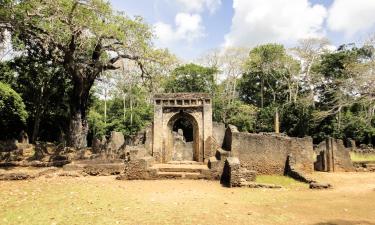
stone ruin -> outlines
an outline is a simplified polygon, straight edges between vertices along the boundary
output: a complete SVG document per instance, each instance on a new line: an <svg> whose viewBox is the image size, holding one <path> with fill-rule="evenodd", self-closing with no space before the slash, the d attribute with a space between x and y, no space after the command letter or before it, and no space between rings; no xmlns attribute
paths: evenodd
<svg viewBox="0 0 375 225"><path fill-rule="evenodd" d="M310 183L315 187L322 187L307 175L315 170L328 172L343 171L353 171L353 166L350 160L349 152L339 140L329 139L314 148L311 137L297 138L275 133L253 133L239 132L235 126L212 122L212 100L209 94L203 93L165 93L154 95L154 117L152 125L131 138L125 138L120 132L112 132L109 138L93 139L91 150L87 149L77 150L57 146L55 150L49 150L51 146L37 145L39 152L38 161L38 166L63 166L63 171L77 171L90 175L118 175L116 179L201 179L220 180L222 184L231 187L273 187L275 186L254 183L257 174L266 174L287 175L304 182ZM37 163L25 161L23 166ZM21 163L7 161L8 164L17 165Z"/></svg>

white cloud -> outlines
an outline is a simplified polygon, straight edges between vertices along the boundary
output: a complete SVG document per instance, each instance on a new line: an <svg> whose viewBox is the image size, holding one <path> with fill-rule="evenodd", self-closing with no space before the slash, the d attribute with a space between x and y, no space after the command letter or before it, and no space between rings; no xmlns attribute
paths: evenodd
<svg viewBox="0 0 375 225"><path fill-rule="evenodd" d="M201 12L205 10L206 9L211 13L213 13L219 8L221 4L221 0L177 0L178 3L182 5L184 11L193 12Z"/></svg>
<svg viewBox="0 0 375 225"><path fill-rule="evenodd" d="M168 24L161 22L159 22L154 25L154 29L159 42L163 45L171 44L169 43L171 42L186 41L190 43L204 36L204 28L202 24L202 17L198 14L178 13L175 18L175 28Z"/></svg>
<svg viewBox="0 0 375 225"><path fill-rule="evenodd" d="M323 5L313 5L307 0L233 0L234 14L230 31L225 37L225 41L224 46L247 46L252 47L262 43L275 42L292 42L302 38L313 37L318 37L323 35L323 24L328 12Z"/></svg>
<svg viewBox="0 0 375 225"><path fill-rule="evenodd" d="M327 20L327 25L330 30L335 31L344 32L348 35L352 35L357 32L367 30L375 25L375 0L359 0L355 1L351 0L335 0L333 4L329 10L329 16Z"/></svg>

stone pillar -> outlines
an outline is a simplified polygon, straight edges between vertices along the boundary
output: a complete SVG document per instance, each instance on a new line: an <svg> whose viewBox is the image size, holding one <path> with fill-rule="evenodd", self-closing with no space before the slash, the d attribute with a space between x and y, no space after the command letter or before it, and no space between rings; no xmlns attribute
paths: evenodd
<svg viewBox="0 0 375 225"><path fill-rule="evenodd" d="M159 104L155 104L154 107L154 111L153 130L153 141L152 154L156 162L162 162L162 158L163 142L163 109L161 103Z"/></svg>
<svg viewBox="0 0 375 225"><path fill-rule="evenodd" d="M212 135L212 110L211 99L206 99L204 100L203 101L203 135L204 145L203 147L204 151L203 156L200 156L200 159L203 159L203 161L207 161L214 153L211 153L211 149L209 143L209 137L213 136Z"/></svg>
<svg viewBox="0 0 375 225"><path fill-rule="evenodd" d="M334 148L337 148L336 144L334 139L330 137L326 139L326 158L326 171L329 172L334 172Z"/></svg>

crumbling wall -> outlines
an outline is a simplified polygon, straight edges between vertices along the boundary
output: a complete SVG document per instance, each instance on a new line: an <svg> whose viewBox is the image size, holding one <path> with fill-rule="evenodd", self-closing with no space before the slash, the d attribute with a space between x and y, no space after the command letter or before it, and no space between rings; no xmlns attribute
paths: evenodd
<svg viewBox="0 0 375 225"><path fill-rule="evenodd" d="M317 154L316 158L316 162L314 162L314 169L318 171L332 172L345 171L355 171L349 154L350 149L345 147L342 140L338 140L333 138L328 138L319 144L315 149L316 154Z"/></svg>
<svg viewBox="0 0 375 225"><path fill-rule="evenodd" d="M241 163L241 166L250 170L254 170L259 174L276 174L283 175L285 172L285 168L288 156L292 154L296 162L295 166L297 169L308 173L313 171L313 146L311 137L301 138L294 138L282 135L263 133L258 134L252 133L238 132L238 130L232 127L228 127L225 138L225 144L226 150L230 150L233 157L238 157Z"/></svg>
<svg viewBox="0 0 375 225"><path fill-rule="evenodd" d="M238 133L238 131L237 127L233 126L234 125L229 125L226 130L225 133L223 146L221 147L227 151L231 151L232 147L232 141L233 133Z"/></svg>
<svg viewBox="0 0 375 225"><path fill-rule="evenodd" d="M234 157L228 157L225 161L223 171L221 178L221 183L229 187L240 187L243 182L251 182L256 180L256 172L254 171L250 171L245 168L241 168L240 162L238 158Z"/></svg>
<svg viewBox="0 0 375 225"><path fill-rule="evenodd" d="M226 130L225 125L224 123L214 122L213 121L213 126L212 135L215 139L219 146L220 147L222 147L224 143L224 139Z"/></svg>

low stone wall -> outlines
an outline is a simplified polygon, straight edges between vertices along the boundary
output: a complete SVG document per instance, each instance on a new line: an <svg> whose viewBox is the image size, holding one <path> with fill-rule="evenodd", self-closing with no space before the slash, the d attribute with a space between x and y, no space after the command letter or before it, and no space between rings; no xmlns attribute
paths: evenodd
<svg viewBox="0 0 375 225"><path fill-rule="evenodd" d="M313 171L314 156L312 138L308 137L304 138L296 138L280 135L265 133L267 134L260 134L240 132L232 126L229 126L226 131L225 142L224 146L226 150L231 151L231 155L239 158L242 167L255 171L259 174L276 174L283 175L285 171L288 155L292 154L296 162L295 166L298 170L309 173Z"/></svg>
<svg viewBox="0 0 375 225"><path fill-rule="evenodd" d="M235 157L228 157L225 161L223 172L221 178L221 183L229 187L241 187L243 183L248 182L252 182L256 180L256 173L257 172L248 170L245 168L241 168L239 159Z"/></svg>

